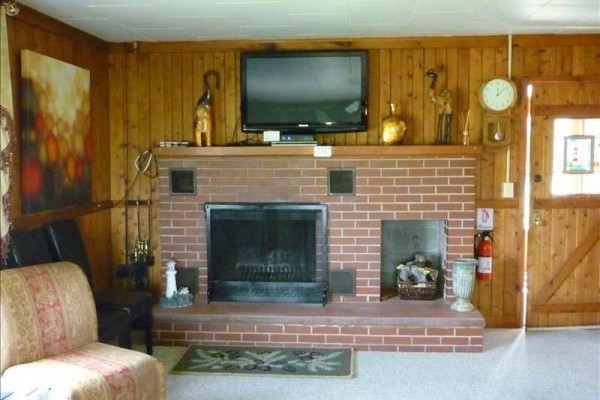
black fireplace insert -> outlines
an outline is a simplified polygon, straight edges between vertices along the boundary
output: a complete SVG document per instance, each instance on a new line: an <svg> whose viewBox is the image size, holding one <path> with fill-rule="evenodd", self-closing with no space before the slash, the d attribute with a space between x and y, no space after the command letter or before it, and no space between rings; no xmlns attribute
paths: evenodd
<svg viewBox="0 0 600 400"><path fill-rule="evenodd" d="M205 203L207 235L208 301L259 302L312 303L325 303L327 296L328 276L327 205L318 203Z"/></svg>

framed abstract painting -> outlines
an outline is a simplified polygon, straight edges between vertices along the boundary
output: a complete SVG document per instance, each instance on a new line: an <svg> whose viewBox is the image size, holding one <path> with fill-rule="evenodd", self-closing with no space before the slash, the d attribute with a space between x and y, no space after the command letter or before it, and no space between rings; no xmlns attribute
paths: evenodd
<svg viewBox="0 0 600 400"><path fill-rule="evenodd" d="M91 203L91 180L92 134L90 120L90 71L28 50L21 50L21 210L24 215L84 204Z"/></svg>

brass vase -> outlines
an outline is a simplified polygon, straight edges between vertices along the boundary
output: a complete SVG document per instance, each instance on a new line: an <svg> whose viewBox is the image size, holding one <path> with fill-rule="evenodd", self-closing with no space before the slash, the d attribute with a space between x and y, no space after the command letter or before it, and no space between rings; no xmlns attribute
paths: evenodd
<svg viewBox="0 0 600 400"><path fill-rule="evenodd" d="M390 103L390 115L382 121L382 140L383 144L388 145L398 145L402 143L407 127L405 122L397 115L396 110L396 106L394 103Z"/></svg>

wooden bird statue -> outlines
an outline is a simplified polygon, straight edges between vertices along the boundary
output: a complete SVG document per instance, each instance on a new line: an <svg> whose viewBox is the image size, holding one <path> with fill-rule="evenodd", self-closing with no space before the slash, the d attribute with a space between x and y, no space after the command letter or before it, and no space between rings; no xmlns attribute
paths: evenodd
<svg viewBox="0 0 600 400"><path fill-rule="evenodd" d="M199 99L195 108L194 123L194 145L199 147L203 145L209 147L213 145L214 135L214 119L212 113L212 100L210 88L208 80L208 76L214 76L216 82L215 86L218 90L220 87L220 79L216 70L210 70L205 72L203 77L205 89L205 91Z"/></svg>
<svg viewBox="0 0 600 400"><path fill-rule="evenodd" d="M432 81L428 91L429 97L432 103L436 105L438 112L438 118L436 140L436 144L449 144L451 140L451 128L453 113L453 101L451 91L445 88L439 95L435 95L435 89L438 78L438 73L433 69L429 69L425 75L433 80Z"/></svg>

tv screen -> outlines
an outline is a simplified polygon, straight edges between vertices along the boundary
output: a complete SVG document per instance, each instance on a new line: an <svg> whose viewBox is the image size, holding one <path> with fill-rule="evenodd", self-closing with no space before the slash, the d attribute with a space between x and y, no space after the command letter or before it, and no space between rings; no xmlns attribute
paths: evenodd
<svg viewBox="0 0 600 400"><path fill-rule="evenodd" d="M258 132L268 130L277 130L287 133L326 133L363 131L367 129L367 51L316 51L310 52L245 53L241 54L241 88L242 128L244 132Z"/></svg>

